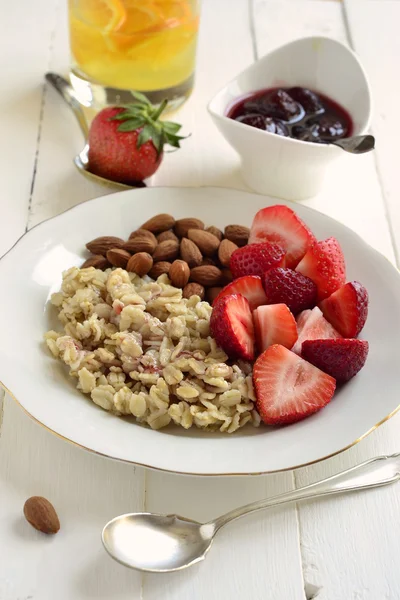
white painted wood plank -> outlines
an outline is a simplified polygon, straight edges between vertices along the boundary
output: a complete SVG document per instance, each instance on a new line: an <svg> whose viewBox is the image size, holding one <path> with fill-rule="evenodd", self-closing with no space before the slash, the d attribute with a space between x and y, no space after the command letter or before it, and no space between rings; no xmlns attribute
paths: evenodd
<svg viewBox="0 0 400 600"><path fill-rule="evenodd" d="M378 0L370 0L366 3L361 0L350 0L345 2L351 36L354 47L363 63L368 75L372 91L373 101L375 105L372 123L372 129L377 139L376 148L376 157L384 194L391 220L398 257L400 256L400 221L399 190L397 139L399 130L398 123L398 110L400 94L400 80L398 76L398 65L400 53L400 39L398 33L398 25L400 21L400 3L396 0L387 0L383 3Z"/></svg>
<svg viewBox="0 0 400 600"><path fill-rule="evenodd" d="M300 540L306 586L318 600L337 600L348 599L367 600L400 598L400 582L393 558L398 551L399 528L397 516L399 508L398 490L392 488L368 493L326 500L322 502L299 505ZM305 203L336 218L352 228L372 245L394 261L394 256L380 183L376 168L376 156L368 155L360 158L347 156L330 171L323 192ZM288 3L265 0L256 4L257 37L261 55L271 47L299 36L322 33L346 42L346 32L342 19L342 6L312 0L297 2L295 12ZM297 487L327 476L372 456L398 450L400 417L396 417L350 451L322 463L294 472ZM374 42L372 52L371 37L378 15L366 27L364 9L370 10L373 3L349 0L349 6L358 6L357 18L350 20L351 32L363 22L365 46L369 46L377 70L383 65ZM274 30L279 22L289 23L279 38L274 38ZM390 36L380 31L381 42L389 45ZM380 14L385 13L386 3L379 3ZM393 137L386 142L389 149L393 148ZM394 91L392 97L395 105L398 95Z"/></svg>
<svg viewBox="0 0 400 600"><path fill-rule="evenodd" d="M25 230L32 181L35 165L35 158L41 113L43 89L41 84L43 72L46 68L49 60L51 43L51 36L54 26L55 1L47 0L39 0L33 3L7 3L1 12L0 61L2 76L0 80L0 158L2 166L2 176L0 180L0 257Z"/></svg>
<svg viewBox="0 0 400 600"><path fill-rule="evenodd" d="M55 437L29 419L11 399L7 399L2 432L0 439L0 596L1 600L33 599L38 600L62 600L100 598L112 598L116 600L135 600L140 598L142 582L141 574L122 567L107 556L102 547L100 536L102 527L111 518L119 514L143 508L143 471L132 466L110 461L83 451ZM43 495L53 502L61 521L61 530L54 536L46 536L34 530L24 519L22 511L25 500L32 495Z"/></svg>
<svg viewBox="0 0 400 600"><path fill-rule="evenodd" d="M301 568L298 544L296 511L292 507L282 511L270 511L246 517L226 526L218 535L205 561L193 567L188 571L167 576L146 575L144 582L144 600L157 600L161 597L166 600L217 600L222 599L234 600L304 600L304 591L300 572ZM194 478L153 473L147 480L147 510L159 512L172 512L205 522L233 508L292 488L292 475L288 473L274 476L244 478Z"/></svg>

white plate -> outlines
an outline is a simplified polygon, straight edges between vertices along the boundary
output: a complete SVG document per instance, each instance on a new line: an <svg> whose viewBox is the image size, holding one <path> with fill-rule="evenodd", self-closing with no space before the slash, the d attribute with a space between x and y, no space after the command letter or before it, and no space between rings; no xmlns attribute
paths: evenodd
<svg viewBox="0 0 400 600"><path fill-rule="evenodd" d="M348 268L348 279L357 279L367 287L370 295L369 318L362 334L370 343L370 352L365 368L339 391L327 407L304 421L282 428L245 428L233 434L209 434L194 428L187 431L174 427L156 431L126 421L102 410L76 390L64 367L50 356L43 344L43 332L56 325L48 297L60 287L62 270L81 263L86 241L101 235L126 236L150 217L161 212L169 212L176 217L195 216L222 228L231 222L250 225L256 210L277 201L259 195L219 188L154 188L127 191L89 201L37 226L25 235L0 262L1 297L0 304L0 380L27 413L51 431L82 447L108 457L168 471L200 475L255 474L289 469L323 459L351 446L398 410L400 378L397 350L400 336L400 274L384 257L370 247L348 228L322 214L298 204L292 206L320 239L334 235L343 246Z"/></svg>

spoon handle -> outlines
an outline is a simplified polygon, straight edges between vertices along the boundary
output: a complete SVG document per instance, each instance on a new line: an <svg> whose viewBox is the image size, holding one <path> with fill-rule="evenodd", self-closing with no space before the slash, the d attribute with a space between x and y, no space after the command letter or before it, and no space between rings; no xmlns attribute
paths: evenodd
<svg viewBox="0 0 400 600"><path fill-rule="evenodd" d="M72 87L68 81L58 74L49 71L45 76L46 80L55 88L62 97L66 103L71 109L73 111L86 141L88 136L89 128L84 113Z"/></svg>
<svg viewBox="0 0 400 600"><path fill-rule="evenodd" d="M215 532L230 521L256 511L286 503L320 497L335 494L382 486L398 481L400 477L400 453L387 456L381 456L367 461L337 474L304 487L273 497L255 502L233 510L228 513L205 525L206 526L213 526Z"/></svg>

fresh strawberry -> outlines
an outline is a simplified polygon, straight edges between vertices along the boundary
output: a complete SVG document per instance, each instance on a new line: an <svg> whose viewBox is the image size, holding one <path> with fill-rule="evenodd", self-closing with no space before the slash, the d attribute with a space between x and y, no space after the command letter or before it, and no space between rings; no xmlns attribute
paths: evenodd
<svg viewBox="0 0 400 600"><path fill-rule="evenodd" d="M89 170L99 176L126 184L133 184L153 175L162 161L164 143L179 148L179 144L183 137L176 135L181 126L175 123L158 119L168 103L165 99L158 108L152 105L143 94L134 92L134 102L128 105L105 108L97 114L91 125L89 133Z"/></svg>
<svg viewBox="0 0 400 600"><path fill-rule="evenodd" d="M297 266L296 270L311 279L317 285L318 291L318 301L325 299L338 289L344 284L346 279L345 270L345 263L343 253L338 241L335 238L331 237L323 241L318 242L308 249L306 254Z"/></svg>
<svg viewBox="0 0 400 600"><path fill-rule="evenodd" d="M264 276L264 287L269 304L285 303L294 315L306 309L312 308L316 305L317 292L317 288L314 282L307 277L293 270L285 268L275 268L268 271Z"/></svg>
<svg viewBox="0 0 400 600"><path fill-rule="evenodd" d="M259 306L267 303L267 299L263 288L261 278L258 276L243 276L235 280L223 288L216 298L213 303L214 304L223 296L235 294L240 294L248 300L251 311L255 310Z"/></svg>
<svg viewBox="0 0 400 600"><path fill-rule="evenodd" d="M320 307L326 319L341 333L343 337L352 338L357 336L364 326L368 315L368 293L365 287L357 281L347 283L336 291L328 298L321 302Z"/></svg>
<svg viewBox="0 0 400 600"><path fill-rule="evenodd" d="M316 238L305 224L296 214L293 210L284 205L274 205L260 210L255 215L251 229L249 240L249 244L264 242L266 241L279 243L286 252L286 266L290 268L294 268L306 253L308 249L316 240Z"/></svg>
<svg viewBox="0 0 400 600"><path fill-rule="evenodd" d="M290 349L295 343L298 337L296 321L286 304L270 304L272 305L260 306L253 312L254 326L258 352L262 352L270 346L274 344L280 344Z"/></svg>
<svg viewBox="0 0 400 600"><path fill-rule="evenodd" d="M355 339L345 339L332 339L310 340L303 342L302 349L302 357L317 367L333 377L338 381L343 382L347 381L353 377L361 370L365 363L368 355L369 345L367 341Z"/></svg>
<svg viewBox="0 0 400 600"><path fill-rule="evenodd" d="M331 339L340 338L341 336L334 328L324 317L321 311L317 306L312 310L306 310L299 314L297 318L298 336L297 341L291 350L300 356L303 342L307 340L322 339Z"/></svg>
<svg viewBox="0 0 400 600"><path fill-rule="evenodd" d="M281 345L273 345L257 358L253 368L253 379L256 395L256 406L262 420L267 424L275 425L292 423L300 420L323 408L332 398L336 387L336 380Z"/></svg>
<svg viewBox="0 0 400 600"><path fill-rule="evenodd" d="M279 244L275 243L266 242L264 243L250 244L236 250L232 253L230 261L230 269L234 278L236 278L247 275L256 275L261 276L271 268L285 266L285 252Z"/></svg>
<svg viewBox="0 0 400 600"><path fill-rule="evenodd" d="M247 299L238 294L234 294L223 297L214 305L210 321L210 325L211 333L220 347L227 353L230 358L242 358L248 360L254 360L254 330L251 310Z"/></svg>

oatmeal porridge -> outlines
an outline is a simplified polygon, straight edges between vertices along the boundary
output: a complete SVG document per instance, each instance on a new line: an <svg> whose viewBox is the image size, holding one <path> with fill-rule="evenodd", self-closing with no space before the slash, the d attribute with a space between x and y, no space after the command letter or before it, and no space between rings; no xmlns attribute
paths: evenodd
<svg viewBox="0 0 400 600"><path fill-rule="evenodd" d="M77 380L77 388L92 399L98 406L117 415L130 415L154 429L163 428L172 422L187 429L193 426L205 429L231 433L249 423L255 426L260 425L260 417L254 406L255 397L253 388L251 363L239 360L233 363L210 335L211 305L197 297L183 298L181 289L172 286L166 274L162 275L155 281L146 275L142 278L121 268L101 270L92 267L80 269L74 266L64 273L61 290L52 296L51 302L57 309L63 332L50 330L44 335L47 345L54 357L68 365L70 375Z"/></svg>

